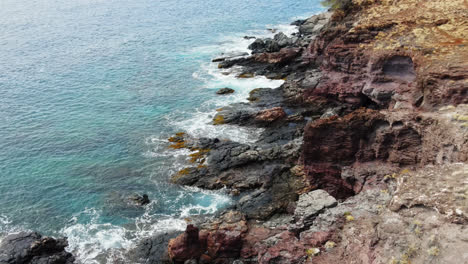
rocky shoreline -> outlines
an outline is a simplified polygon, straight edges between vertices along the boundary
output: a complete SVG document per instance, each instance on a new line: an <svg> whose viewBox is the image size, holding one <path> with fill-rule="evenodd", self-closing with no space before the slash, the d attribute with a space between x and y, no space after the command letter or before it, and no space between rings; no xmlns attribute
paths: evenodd
<svg viewBox="0 0 468 264"><path fill-rule="evenodd" d="M348 7L294 22L300 31L290 38L280 32L271 39L256 39L250 46L252 56L232 57L217 61L221 70L239 67L243 70L237 77L246 78L262 75L272 79L285 79L284 85L276 89L260 88L251 91L248 103L238 103L219 109L213 120L213 125L232 125L264 128L258 142L247 144L212 138L194 138L182 133L169 139L172 148L186 148L192 151L191 158L193 164L172 176L173 183L209 189L227 188L238 200L234 206L208 222L189 225L184 233L169 241L168 258L175 263L457 263L468 262L468 255L458 253L467 246L468 194L468 157L467 126L468 102L466 34L455 29L462 27L464 15L456 9L464 3L430 2L420 8L420 1L403 0L390 2L354 1Z"/></svg>
<svg viewBox="0 0 468 264"><path fill-rule="evenodd" d="M191 219L185 232L165 233L146 239L124 255L134 263L444 263L468 263L468 229L468 59L466 23L466 0L424 2L413 0L385 1L353 1L345 7L294 22L299 32L290 37L278 32L273 39L252 39L252 55L239 54L216 58L219 70L242 69L237 78L249 78L261 75L271 79L285 79L284 84L275 89L260 87L251 91L247 103L236 103L217 110L212 123L221 126L231 125L262 128L263 132L255 143L249 144L214 138L196 138L182 132L169 138L170 149L190 149L190 165L170 177L173 183L213 190L226 188L237 200L233 206L213 217L204 219ZM12 248L22 250L23 239L7 238L0 248L0 263L73 263L73 257L64 251L66 241L59 239L54 251L41 251L41 260L29 262L6 252ZM235 92L225 88L220 94Z"/></svg>

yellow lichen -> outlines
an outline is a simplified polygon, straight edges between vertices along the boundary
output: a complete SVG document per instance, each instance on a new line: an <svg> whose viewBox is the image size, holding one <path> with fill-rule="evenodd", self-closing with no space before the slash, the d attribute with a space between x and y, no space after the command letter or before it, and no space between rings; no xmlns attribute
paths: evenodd
<svg viewBox="0 0 468 264"><path fill-rule="evenodd" d="M346 221L350 222L355 220L355 219L351 214L350 212L345 212L344 214Z"/></svg>
<svg viewBox="0 0 468 264"><path fill-rule="evenodd" d="M175 143L179 143L184 142L183 136L184 138L185 134L184 132L179 132L175 134L176 135L171 137L167 140L170 142Z"/></svg>
<svg viewBox="0 0 468 264"><path fill-rule="evenodd" d="M205 160L206 154L210 152L210 149L197 149L196 152L189 154L190 158L190 162L193 163L199 162L197 163L203 164Z"/></svg>
<svg viewBox="0 0 468 264"><path fill-rule="evenodd" d="M213 124L216 125L220 125L225 123L224 116L222 115L216 115L213 120Z"/></svg>
<svg viewBox="0 0 468 264"><path fill-rule="evenodd" d="M327 241L324 246L326 249L331 249L335 247L336 245L336 243L332 241Z"/></svg>
<svg viewBox="0 0 468 264"><path fill-rule="evenodd" d="M427 253L431 256L438 256L440 252L440 249L438 247L434 246L430 248L427 251Z"/></svg>
<svg viewBox="0 0 468 264"><path fill-rule="evenodd" d="M400 173L401 175L406 174L410 172L409 169L403 169Z"/></svg>
<svg viewBox="0 0 468 264"><path fill-rule="evenodd" d="M240 74L236 77L241 78L253 78L254 76L254 74L252 73L244 73Z"/></svg>
<svg viewBox="0 0 468 264"><path fill-rule="evenodd" d="M191 168L184 168L184 169L177 171L179 172L171 177L171 181L172 183L176 183L177 181L178 180L184 176L184 175L188 175L191 171Z"/></svg>
<svg viewBox="0 0 468 264"><path fill-rule="evenodd" d="M185 168L181 170L177 173L180 175L188 175L190 173L191 169L189 168Z"/></svg>
<svg viewBox="0 0 468 264"><path fill-rule="evenodd" d="M176 142L176 143L169 146L169 148L176 149L181 149L186 147L185 142L183 141L179 142Z"/></svg>
<svg viewBox="0 0 468 264"><path fill-rule="evenodd" d="M310 259L310 257L318 255L320 253L320 249L316 248L310 248L306 250L306 254Z"/></svg>

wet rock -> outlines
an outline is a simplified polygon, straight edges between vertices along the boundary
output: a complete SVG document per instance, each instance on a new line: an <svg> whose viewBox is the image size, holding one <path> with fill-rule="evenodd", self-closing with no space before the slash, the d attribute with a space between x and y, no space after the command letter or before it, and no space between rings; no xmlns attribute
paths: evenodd
<svg viewBox="0 0 468 264"><path fill-rule="evenodd" d="M65 251L65 249L68 245L67 238L62 238L56 239L49 237L45 237L35 232L30 233L26 232L22 232L20 233L10 235L3 239L0 248L0 263L11 264L24 264L28 263L33 264L56 263L70 264L74 262L75 259L72 254Z"/></svg>
<svg viewBox="0 0 468 264"><path fill-rule="evenodd" d="M138 194L134 194L129 197L129 200L133 203L140 206L143 206L150 203L150 202L149 198L147 194L140 195Z"/></svg>
<svg viewBox="0 0 468 264"><path fill-rule="evenodd" d="M252 50L252 53L260 53L264 51L266 47L266 45L263 39L256 39L255 41L248 46L248 49Z"/></svg>
<svg viewBox="0 0 468 264"><path fill-rule="evenodd" d="M169 240L174 238L183 232L177 231L173 231L171 232L167 232L154 235L148 238L144 238L143 240L139 241L135 248L131 249L127 254L126 257L134 263L171 263L168 253L168 249L167 247Z"/></svg>
<svg viewBox="0 0 468 264"><path fill-rule="evenodd" d="M296 26L300 26L306 22L306 20L304 19L298 19L300 20L293 21L290 25Z"/></svg>
<svg viewBox="0 0 468 264"><path fill-rule="evenodd" d="M243 38L247 40L254 39L256 39L256 37L254 36L244 36Z"/></svg>
<svg viewBox="0 0 468 264"><path fill-rule="evenodd" d="M222 55L217 57L213 59L212 58L212 62L220 62L224 61L231 60L244 57L249 55L249 53L245 52L233 52L235 53L230 53L222 54Z"/></svg>
<svg viewBox="0 0 468 264"><path fill-rule="evenodd" d="M216 94L222 95L226 94L230 94L235 92L235 90L225 87L227 88L222 88L217 91Z"/></svg>

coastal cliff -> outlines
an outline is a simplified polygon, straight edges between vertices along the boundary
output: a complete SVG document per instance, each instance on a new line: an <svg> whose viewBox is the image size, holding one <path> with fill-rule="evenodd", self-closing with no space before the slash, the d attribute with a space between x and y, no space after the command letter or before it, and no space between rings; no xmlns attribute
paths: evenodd
<svg viewBox="0 0 468 264"><path fill-rule="evenodd" d="M350 263L468 263L468 156L468 0L338 0L328 12L293 22L299 31L290 36L273 29L274 37L265 39L249 36L251 53L226 54L212 60L222 74L248 80L257 76L285 82L277 89L258 87L251 91L246 103L235 103L217 110L211 125L241 127L261 132L254 143L238 142L207 134L204 139L182 131L169 138L167 144L169 150L188 150L187 164L171 177L171 183L211 190L225 190L232 197L233 205L217 214L186 218L186 231L171 231L138 240L134 246L102 253L95 260L104 263ZM78 263L81 259L67 252L67 239L46 237L34 232L23 232L5 237L0 246L0 263ZM146 195L131 197L132 202L142 205L150 202ZM219 90L216 97L238 92L227 87Z"/></svg>
<svg viewBox="0 0 468 264"><path fill-rule="evenodd" d="M468 82L468 23L467 2L463 0L451 1L421 1L411 0L377 1L354 0L329 12L294 22L300 31L290 38L279 32L273 39L256 39L249 48L253 51L251 56L217 58L219 70L245 78L261 75L274 79L285 79L284 85L276 89L259 88L250 92L249 103L239 103L220 109L213 120L213 125L232 125L263 128L263 133L255 144L245 144L214 138L197 138L181 133L169 139L174 149L186 148L192 151L190 161L194 163L171 177L174 183L209 189L227 188L238 200L233 207L207 222L190 224L184 233L169 241L167 258L176 263L463 263L468 261L463 249L467 248L468 194ZM233 66L241 66L242 71L236 73Z"/></svg>

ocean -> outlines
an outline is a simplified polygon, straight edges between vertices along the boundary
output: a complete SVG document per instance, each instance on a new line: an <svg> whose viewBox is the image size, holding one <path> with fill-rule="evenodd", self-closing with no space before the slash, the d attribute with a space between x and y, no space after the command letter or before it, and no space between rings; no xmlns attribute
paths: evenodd
<svg viewBox="0 0 468 264"><path fill-rule="evenodd" d="M68 237L70 245L68 249L76 255L81 263L102 263L98 255L133 247L138 240L159 231L185 229L185 219L195 215L213 213L232 204L232 199L223 190L209 191L173 185L169 181L170 176L188 164L186 150L170 150L167 138L180 131L198 137L216 137L245 142L255 141L261 130L229 126L213 126L209 124L217 108L233 102L245 101L250 90L261 87L277 88L283 81L256 77L252 79L235 79L235 74L223 75L210 60L224 52L248 52L247 47L253 40L245 40L244 36L273 36L268 27L290 34L297 30L289 22L323 11L318 0L258 0L204 1L182 0L1 0L0 6L0 239L9 233L32 229L47 235ZM152 202L143 208L128 205L127 196L147 193ZM234 88L236 93L226 96L217 96L214 91L224 87Z"/></svg>

